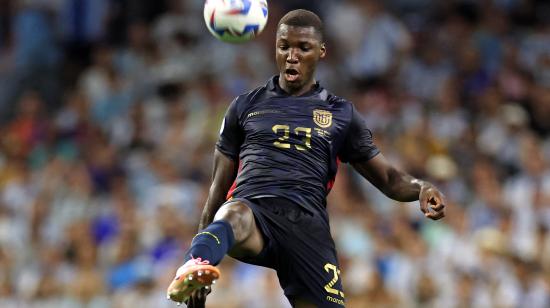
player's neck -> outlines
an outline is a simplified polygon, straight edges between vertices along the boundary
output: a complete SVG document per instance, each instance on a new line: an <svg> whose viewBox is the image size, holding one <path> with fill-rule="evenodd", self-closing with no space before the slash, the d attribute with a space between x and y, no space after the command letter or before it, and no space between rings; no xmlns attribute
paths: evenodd
<svg viewBox="0 0 550 308"><path fill-rule="evenodd" d="M312 89L316 83L316 80L313 78L309 81L302 87L298 88L289 87L286 83L284 79L285 78L279 77L278 83L280 88L290 95L293 96L300 96L312 90Z"/></svg>

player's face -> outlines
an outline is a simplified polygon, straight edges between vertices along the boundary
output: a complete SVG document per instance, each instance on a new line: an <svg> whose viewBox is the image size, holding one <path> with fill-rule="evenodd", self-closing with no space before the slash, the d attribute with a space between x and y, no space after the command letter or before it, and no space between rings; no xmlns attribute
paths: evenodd
<svg viewBox="0 0 550 308"><path fill-rule="evenodd" d="M325 57L326 52L324 43L321 42L319 35L313 27L299 27L282 24L277 31L276 46L276 61L280 73L279 82L281 87L290 94L299 95L308 91L314 83L314 74L317 64L320 59Z"/></svg>

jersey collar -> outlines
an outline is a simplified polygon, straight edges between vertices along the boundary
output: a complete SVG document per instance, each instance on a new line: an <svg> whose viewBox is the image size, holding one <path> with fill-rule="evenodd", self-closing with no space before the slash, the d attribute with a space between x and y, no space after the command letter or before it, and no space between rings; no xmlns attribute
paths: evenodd
<svg viewBox="0 0 550 308"><path fill-rule="evenodd" d="M280 76L276 75L269 80L266 86L269 91L274 92L280 95L289 96L291 96L289 94L280 87L278 81ZM310 91L307 92L297 97L303 97L316 96L320 95L323 100L327 99L326 98L326 90L320 85L318 81L317 81Z"/></svg>

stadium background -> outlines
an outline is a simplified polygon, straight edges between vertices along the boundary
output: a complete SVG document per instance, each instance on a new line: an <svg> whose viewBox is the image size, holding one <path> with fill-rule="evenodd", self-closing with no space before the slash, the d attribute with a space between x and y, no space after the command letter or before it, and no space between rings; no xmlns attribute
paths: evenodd
<svg viewBox="0 0 550 308"><path fill-rule="evenodd" d="M423 218L416 204L399 204L384 197L343 165L328 201L333 233L338 245L348 307L550 307L550 23L550 7L542 1L513 0L473 1L405 0L305 1L270 1L270 21L264 33L254 42L239 46L218 43L207 31L202 20L202 1L154 0L0 0L0 307L169 307L164 291L194 233L209 186L213 147L225 108L234 96L261 84L275 72L273 55L275 22L290 8L310 8L324 17L328 34L328 57L318 70L318 80L338 95L351 99L364 115L386 157L413 174L434 181L448 196L447 218L435 223ZM209 307L287 307L272 271L241 264L228 258L221 264L223 277L208 300Z"/></svg>

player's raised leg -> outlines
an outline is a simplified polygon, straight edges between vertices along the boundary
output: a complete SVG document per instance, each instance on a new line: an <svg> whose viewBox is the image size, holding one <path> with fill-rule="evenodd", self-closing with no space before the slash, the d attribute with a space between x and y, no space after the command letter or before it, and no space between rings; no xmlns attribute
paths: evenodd
<svg viewBox="0 0 550 308"><path fill-rule="evenodd" d="M254 256L260 253L264 245L262 235L256 225L252 210L244 203L240 201L230 201L222 206L217 212L213 222L195 236L189 250L186 254L186 262L177 270L175 278L170 285L167 292L167 297L179 303L186 301L194 291L209 287L220 277L220 273L216 266L231 249L231 255L244 256Z"/></svg>

